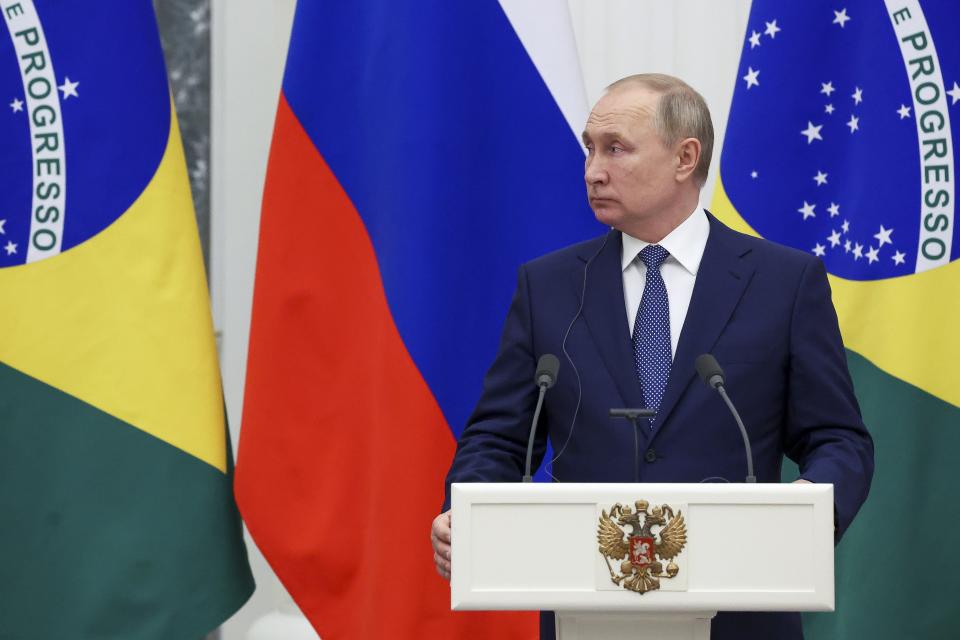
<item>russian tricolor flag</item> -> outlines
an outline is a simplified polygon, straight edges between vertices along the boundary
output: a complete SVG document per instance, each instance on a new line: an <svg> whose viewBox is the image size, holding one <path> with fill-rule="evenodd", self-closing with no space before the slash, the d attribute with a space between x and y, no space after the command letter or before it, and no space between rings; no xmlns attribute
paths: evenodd
<svg viewBox="0 0 960 640"><path fill-rule="evenodd" d="M244 411L236 477L237 498L250 531L281 580L323 638L528 638L536 636L536 617L525 614L452 614L447 584L434 573L428 527L443 503L444 477L459 435L479 394L484 371L493 358L520 264L538 255L604 232L587 205L582 176L584 156L577 135L586 118L586 105L566 2L366 0L362 2L299 0L271 148L263 205Z"/></svg>

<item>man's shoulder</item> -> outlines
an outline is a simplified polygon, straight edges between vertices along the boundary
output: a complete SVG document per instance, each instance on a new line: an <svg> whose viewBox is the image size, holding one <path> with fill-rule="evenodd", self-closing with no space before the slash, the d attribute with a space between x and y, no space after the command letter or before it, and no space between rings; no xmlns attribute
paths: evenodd
<svg viewBox="0 0 960 640"><path fill-rule="evenodd" d="M572 267L580 267L593 257L597 255L608 243L619 242L619 236L617 232L611 231L602 235L564 247L540 256L525 263L522 267L528 271L539 272L553 272L559 270L566 270Z"/></svg>
<svg viewBox="0 0 960 640"><path fill-rule="evenodd" d="M728 227L711 215L711 234L717 233L717 240L732 248L741 255L750 255L756 263L767 265L772 265L791 270L796 269L803 270L818 263L819 259L810 253L763 238L741 232Z"/></svg>

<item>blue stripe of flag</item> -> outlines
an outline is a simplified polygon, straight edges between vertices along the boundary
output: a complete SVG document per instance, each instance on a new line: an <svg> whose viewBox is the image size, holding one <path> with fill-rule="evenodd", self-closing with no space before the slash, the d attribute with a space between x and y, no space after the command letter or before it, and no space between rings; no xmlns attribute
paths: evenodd
<svg viewBox="0 0 960 640"><path fill-rule="evenodd" d="M287 100L360 213L374 245L390 308L403 340L455 433L459 434L476 401L482 377L495 352L519 264L535 256L603 232L587 205L582 177L584 153L497 2L464 3L380 0L353 3L300 1L283 86Z"/></svg>

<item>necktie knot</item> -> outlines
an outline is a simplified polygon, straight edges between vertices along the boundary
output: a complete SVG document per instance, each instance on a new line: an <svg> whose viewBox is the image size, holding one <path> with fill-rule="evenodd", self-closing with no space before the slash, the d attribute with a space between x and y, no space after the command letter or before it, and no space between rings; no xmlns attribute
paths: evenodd
<svg viewBox="0 0 960 640"><path fill-rule="evenodd" d="M659 271L661 265L670 254L666 249L659 245L649 245L640 251L639 256L646 266L648 270Z"/></svg>

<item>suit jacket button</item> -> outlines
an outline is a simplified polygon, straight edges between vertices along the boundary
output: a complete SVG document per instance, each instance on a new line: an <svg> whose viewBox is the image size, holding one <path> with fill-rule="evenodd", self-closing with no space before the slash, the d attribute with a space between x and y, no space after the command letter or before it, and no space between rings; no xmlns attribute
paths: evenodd
<svg viewBox="0 0 960 640"><path fill-rule="evenodd" d="M646 451L645 455L645 459L647 463L652 463L656 461L657 457L656 451L652 447Z"/></svg>

